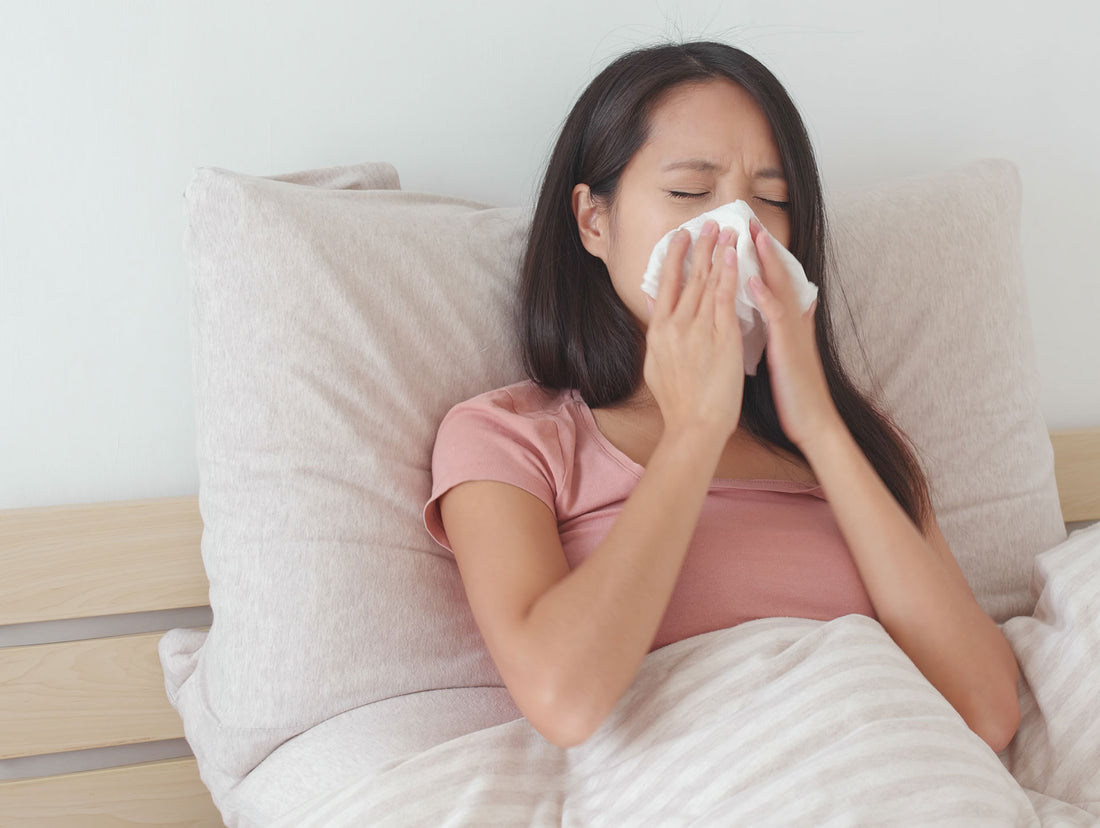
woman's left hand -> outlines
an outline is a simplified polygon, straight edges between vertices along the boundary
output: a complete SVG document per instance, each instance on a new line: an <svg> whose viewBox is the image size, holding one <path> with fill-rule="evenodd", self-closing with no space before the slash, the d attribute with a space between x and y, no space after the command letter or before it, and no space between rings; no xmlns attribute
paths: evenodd
<svg viewBox="0 0 1100 828"><path fill-rule="evenodd" d="M804 452L806 444L840 419L829 391L816 342L814 317L818 299L803 313L786 268L776 252L777 242L754 220L750 229L761 265L762 280L751 279L748 286L767 323L766 356L773 396L783 430L790 440Z"/></svg>

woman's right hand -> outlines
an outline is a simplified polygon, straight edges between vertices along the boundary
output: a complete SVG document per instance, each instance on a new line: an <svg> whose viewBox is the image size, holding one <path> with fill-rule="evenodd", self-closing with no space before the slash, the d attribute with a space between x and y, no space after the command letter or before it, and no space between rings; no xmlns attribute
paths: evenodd
<svg viewBox="0 0 1100 828"><path fill-rule="evenodd" d="M708 220L695 244L688 278L681 286L684 261L691 235L682 229L672 238L663 265L657 296L648 326L644 379L661 410L666 431L703 428L724 442L735 430L739 420L744 383L744 371L741 330L735 310L737 283L736 237L729 229L719 234L717 223Z"/></svg>

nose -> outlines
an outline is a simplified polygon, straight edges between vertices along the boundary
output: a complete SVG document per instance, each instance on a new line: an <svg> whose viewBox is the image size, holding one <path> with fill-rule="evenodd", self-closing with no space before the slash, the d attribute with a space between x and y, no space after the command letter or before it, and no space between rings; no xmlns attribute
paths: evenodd
<svg viewBox="0 0 1100 828"><path fill-rule="evenodd" d="M716 188L716 192L718 196L720 204L727 204L739 200L745 201L751 208L751 194L748 182L744 181L739 178L731 178L719 183Z"/></svg>

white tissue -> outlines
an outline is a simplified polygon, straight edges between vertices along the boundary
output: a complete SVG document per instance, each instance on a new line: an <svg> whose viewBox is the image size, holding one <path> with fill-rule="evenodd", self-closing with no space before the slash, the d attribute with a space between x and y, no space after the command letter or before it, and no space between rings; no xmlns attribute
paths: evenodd
<svg viewBox="0 0 1100 828"><path fill-rule="evenodd" d="M687 278L690 272L691 255L704 223L711 219L715 220L721 229L730 228L737 234L738 283L735 306L742 334L745 374L754 376L765 346L767 337L766 323L748 288L748 279L761 274L761 268L749 229L749 221L755 216L748 204L741 199L704 213L682 224L679 229L687 229L691 235L691 241L684 259L683 278ZM807 311L819 292L816 286L807 280L803 267L789 251L777 243L775 247L794 284L802 312ZM655 299L662 265L675 229L666 234L654 247L642 282L642 290Z"/></svg>

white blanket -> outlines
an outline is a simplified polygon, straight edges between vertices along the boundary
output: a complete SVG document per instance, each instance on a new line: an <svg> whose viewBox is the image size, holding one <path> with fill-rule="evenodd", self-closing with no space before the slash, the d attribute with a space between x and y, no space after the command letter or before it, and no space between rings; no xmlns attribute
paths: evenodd
<svg viewBox="0 0 1100 828"><path fill-rule="evenodd" d="M292 811L278 826L532 825L536 826L725 825L1100 825L1100 525L1078 532L1036 560L1035 589L1041 593L1034 617L1012 619L1003 626L1021 665L1022 724L1011 746L998 757L978 738L874 620L852 614L827 623L787 618L765 619L681 641L649 654L627 694L598 732L581 746L565 750L549 744L523 719L465 735L389 765L378 774L346 784Z"/></svg>

